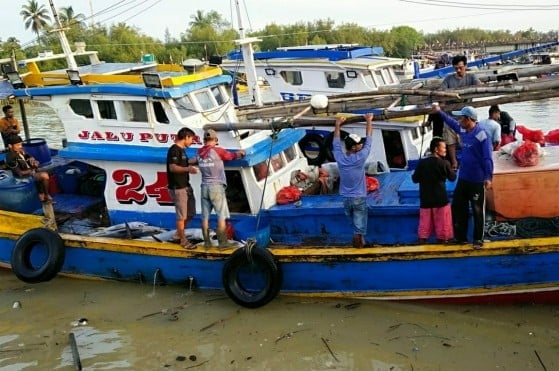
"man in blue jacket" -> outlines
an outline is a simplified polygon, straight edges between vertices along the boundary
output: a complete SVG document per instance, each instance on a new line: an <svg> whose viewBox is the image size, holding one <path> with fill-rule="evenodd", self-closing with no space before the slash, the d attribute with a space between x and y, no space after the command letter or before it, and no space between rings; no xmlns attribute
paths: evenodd
<svg viewBox="0 0 559 371"><path fill-rule="evenodd" d="M492 156L492 144L487 132L477 124L477 113L473 107L467 106L458 111L452 111L452 115L457 116L458 121L441 110L436 103L433 107L434 113L438 113L449 127L461 136L462 148L462 159L456 187L453 195L452 206L452 212L455 238L457 243L466 243L467 237L469 207L471 204L474 224L473 235L473 249L483 248L483 239L485 219L485 190L492 188L493 163Z"/></svg>

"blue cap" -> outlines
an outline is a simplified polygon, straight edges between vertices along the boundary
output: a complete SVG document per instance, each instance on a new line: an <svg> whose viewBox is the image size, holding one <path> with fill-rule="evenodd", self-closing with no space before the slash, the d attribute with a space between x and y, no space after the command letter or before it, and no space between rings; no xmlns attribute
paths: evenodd
<svg viewBox="0 0 559 371"><path fill-rule="evenodd" d="M475 121L477 121L477 113L475 109L473 107L469 106L465 106L459 111L452 111L452 115L457 116L462 116L469 117Z"/></svg>

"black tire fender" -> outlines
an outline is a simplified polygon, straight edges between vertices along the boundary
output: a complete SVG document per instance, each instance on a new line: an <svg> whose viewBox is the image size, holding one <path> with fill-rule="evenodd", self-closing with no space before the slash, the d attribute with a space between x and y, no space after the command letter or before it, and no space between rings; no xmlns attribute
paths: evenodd
<svg viewBox="0 0 559 371"><path fill-rule="evenodd" d="M21 280L28 283L36 283L49 281L59 273L64 263L65 257L65 251L64 242L57 232L46 228L35 228L24 233L16 242L12 252L11 261L12 270L17 277ZM43 264L39 266L34 266L31 261L31 257L32 251L36 248L46 249L46 258Z"/></svg>
<svg viewBox="0 0 559 371"><path fill-rule="evenodd" d="M245 246L236 250L227 260L224 265L222 272L222 280L223 286L228 296L236 303L244 307L251 308L257 308L265 305L275 298L279 292L282 285L282 273L280 267L276 262L273 255L268 249L255 247L249 248ZM246 288L240 280L240 274L244 273L248 270L253 274L257 274L256 271L262 275L264 280L262 289L256 291Z"/></svg>
<svg viewBox="0 0 559 371"><path fill-rule="evenodd" d="M304 155L307 159L309 165L314 165L318 166L322 164L325 159L324 142L324 137L317 133L307 133L298 143L300 148ZM315 143L318 148L317 155L314 157L309 156L307 152L307 146L312 143Z"/></svg>
<svg viewBox="0 0 559 371"><path fill-rule="evenodd" d="M324 153L323 155L325 159L329 162L334 162L335 160L333 153L333 143L334 133L333 131L327 135L324 144L323 149L324 147ZM343 130L340 130L340 137L341 141L342 149L345 149L345 145L344 141L345 139L349 134L349 133Z"/></svg>

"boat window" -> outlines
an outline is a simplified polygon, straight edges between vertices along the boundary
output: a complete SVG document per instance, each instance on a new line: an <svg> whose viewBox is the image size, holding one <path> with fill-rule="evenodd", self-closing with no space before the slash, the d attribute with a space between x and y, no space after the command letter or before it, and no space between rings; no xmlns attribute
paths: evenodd
<svg viewBox="0 0 559 371"><path fill-rule="evenodd" d="M325 72L325 74L327 82L329 88L344 88L346 84L345 82L345 78L344 73L340 72Z"/></svg>
<svg viewBox="0 0 559 371"><path fill-rule="evenodd" d="M195 93L195 96L203 110L206 111L212 109L216 107L216 104L211 95L209 91L205 90Z"/></svg>
<svg viewBox="0 0 559 371"><path fill-rule="evenodd" d="M86 99L71 99L69 103L70 107L75 114L82 116L86 118L93 118L93 112L90 101Z"/></svg>
<svg viewBox="0 0 559 371"><path fill-rule="evenodd" d="M268 174L268 168L267 161L264 161L257 164L252 167L253 171L254 174L258 182L264 179L265 179Z"/></svg>
<svg viewBox="0 0 559 371"><path fill-rule="evenodd" d="M419 128L414 128L412 131L412 138L414 139L418 139L419 137Z"/></svg>
<svg viewBox="0 0 559 371"><path fill-rule="evenodd" d="M292 85L302 85L303 83L302 75L300 71L282 71L281 70L280 75L284 80L286 82Z"/></svg>
<svg viewBox="0 0 559 371"><path fill-rule="evenodd" d="M399 168L401 169L406 167L406 160L401 136L399 131L391 130L383 130L382 133L386 156L387 161L390 168Z"/></svg>
<svg viewBox="0 0 559 371"><path fill-rule="evenodd" d="M222 93L218 86L216 86L211 88L212 93L218 105L221 105L225 103L226 101L226 99L224 98Z"/></svg>
<svg viewBox="0 0 559 371"><path fill-rule="evenodd" d="M148 122L146 105L145 101L121 101L122 109L122 115L121 120L125 121L140 122Z"/></svg>
<svg viewBox="0 0 559 371"><path fill-rule="evenodd" d="M285 165L285 164L280 154L276 154L271 157L271 165L274 171L275 172L284 167Z"/></svg>
<svg viewBox="0 0 559 371"><path fill-rule="evenodd" d="M115 109L113 101L109 101L99 100L101 101L97 101L97 103L99 110L100 115L102 119L116 120L117 118Z"/></svg>
<svg viewBox="0 0 559 371"><path fill-rule="evenodd" d="M390 70L387 68L383 68L381 71L385 84L393 84L394 82L394 80L390 73Z"/></svg>
<svg viewBox="0 0 559 371"><path fill-rule="evenodd" d="M180 114L182 118L184 118L189 117L199 112L195 109L195 108L189 96L183 96L183 97L176 99L175 98L175 103L176 107Z"/></svg>
<svg viewBox="0 0 559 371"><path fill-rule="evenodd" d="M157 122L162 123L168 124L170 122L168 118L164 108L162 102L158 101L154 101L153 104L153 108L154 112Z"/></svg>
<svg viewBox="0 0 559 371"><path fill-rule="evenodd" d="M377 86L386 85L386 83L380 70L375 70L374 73L377 83Z"/></svg>
<svg viewBox="0 0 559 371"><path fill-rule="evenodd" d="M289 162L293 161L296 157L296 150L293 145L292 147L287 148L284 153L287 160Z"/></svg>
<svg viewBox="0 0 559 371"><path fill-rule="evenodd" d="M229 210L232 212L245 213L250 212L250 208L244 186L242 181L242 177L240 172L236 170L226 170L225 172L227 185L226 192L226 196L228 204Z"/></svg>
<svg viewBox="0 0 559 371"><path fill-rule="evenodd" d="M368 74L363 74L365 82L367 85L373 88L376 88L377 86L377 84L374 79L372 73L366 73Z"/></svg>

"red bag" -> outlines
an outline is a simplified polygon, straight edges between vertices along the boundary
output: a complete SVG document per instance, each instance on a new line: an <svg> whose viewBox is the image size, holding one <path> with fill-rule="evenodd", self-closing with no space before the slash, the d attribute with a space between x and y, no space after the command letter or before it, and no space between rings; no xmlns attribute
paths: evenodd
<svg viewBox="0 0 559 371"><path fill-rule="evenodd" d="M545 138L542 130L536 130L530 129L521 125L517 125L517 131L521 133L523 137L523 140L528 141L534 142L540 144L540 146L544 146L545 144Z"/></svg>
<svg viewBox="0 0 559 371"><path fill-rule="evenodd" d="M513 158L517 165L521 167L536 166L539 162L539 153L538 146L533 142L528 140L518 147L518 148L514 150L513 154Z"/></svg>
<svg viewBox="0 0 559 371"><path fill-rule="evenodd" d="M545 141L549 143L555 144L559 144L559 129L555 129L550 131L545 135Z"/></svg>
<svg viewBox="0 0 559 371"><path fill-rule="evenodd" d="M366 176L367 190L367 192L371 192L377 190L379 187L379 181L375 178L374 177Z"/></svg>
<svg viewBox="0 0 559 371"><path fill-rule="evenodd" d="M276 196L276 202L281 205L300 200L302 192L297 187L293 186L286 186L281 189L278 192Z"/></svg>

